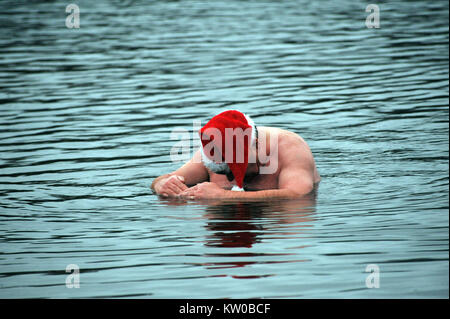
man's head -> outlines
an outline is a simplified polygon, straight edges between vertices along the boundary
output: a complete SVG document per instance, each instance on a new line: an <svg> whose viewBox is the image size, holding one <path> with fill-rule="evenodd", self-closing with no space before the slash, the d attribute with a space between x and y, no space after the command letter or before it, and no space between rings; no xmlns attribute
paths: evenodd
<svg viewBox="0 0 450 319"><path fill-rule="evenodd" d="M202 144L202 161L207 168L218 174L226 174L229 181L236 180L236 184L241 188L243 185L243 181L247 171L248 163L256 163L256 154L255 147L257 143L257 130L253 121L247 115L235 110L230 110L221 113L213 117L204 127L200 129L199 133Z"/></svg>

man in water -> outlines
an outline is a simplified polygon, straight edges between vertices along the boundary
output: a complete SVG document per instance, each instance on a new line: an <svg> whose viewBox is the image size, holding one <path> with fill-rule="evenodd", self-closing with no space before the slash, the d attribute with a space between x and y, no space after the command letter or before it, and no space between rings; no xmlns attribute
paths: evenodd
<svg viewBox="0 0 450 319"><path fill-rule="evenodd" d="M153 181L151 188L159 195L166 197L196 199L220 199L225 198L248 199L273 198L298 198L311 193L316 189L320 180L312 153L306 142L297 134L281 129L270 127L256 127L251 119L240 111L230 110L221 113L212 118L199 132L202 146L188 162L174 172L160 176ZM235 191L236 187L246 191Z"/></svg>

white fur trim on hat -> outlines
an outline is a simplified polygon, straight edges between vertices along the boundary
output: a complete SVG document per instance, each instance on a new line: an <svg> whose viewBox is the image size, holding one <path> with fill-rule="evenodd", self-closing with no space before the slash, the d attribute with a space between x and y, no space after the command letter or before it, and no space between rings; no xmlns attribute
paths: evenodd
<svg viewBox="0 0 450 319"><path fill-rule="evenodd" d="M228 164L226 162L218 163L215 162L210 159L204 152L204 151L203 147L200 147L202 159L202 161L205 166L205 167L214 172L221 172L229 170Z"/></svg>

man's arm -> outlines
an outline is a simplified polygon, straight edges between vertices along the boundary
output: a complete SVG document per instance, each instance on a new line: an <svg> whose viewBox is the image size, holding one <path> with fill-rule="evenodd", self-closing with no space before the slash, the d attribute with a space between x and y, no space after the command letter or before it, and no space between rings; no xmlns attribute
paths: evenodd
<svg viewBox="0 0 450 319"><path fill-rule="evenodd" d="M303 169L288 166L281 171L279 177L279 189L273 189L257 191L245 192L227 191L225 195L226 198L253 198L257 199L270 198L296 198L309 193L313 190L314 185L313 184L312 175Z"/></svg>
<svg viewBox="0 0 450 319"><path fill-rule="evenodd" d="M194 154L193 158L186 163L172 174L183 176L185 181L185 184L189 186L195 185L209 180L209 174L201 159L201 154L199 149Z"/></svg>
<svg viewBox="0 0 450 319"><path fill-rule="evenodd" d="M151 188L158 194L165 196L172 197L176 196L183 191L187 189L188 186L207 181L209 179L209 175L205 167L201 161L201 154L198 150L190 160L174 172L157 177L151 184Z"/></svg>
<svg viewBox="0 0 450 319"><path fill-rule="evenodd" d="M179 195L184 198L195 199L211 199L215 198L230 199L253 199L276 198L298 198L311 192L314 187L312 176L308 171L300 168L291 167L287 167L281 171L279 177L279 189L271 189L267 190L243 192L227 190L223 189L214 183L205 182L185 190Z"/></svg>

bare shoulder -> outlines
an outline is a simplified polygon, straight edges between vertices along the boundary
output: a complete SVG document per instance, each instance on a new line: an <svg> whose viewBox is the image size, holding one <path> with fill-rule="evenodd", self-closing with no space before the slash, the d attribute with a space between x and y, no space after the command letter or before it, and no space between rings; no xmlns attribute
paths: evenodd
<svg viewBox="0 0 450 319"><path fill-rule="evenodd" d="M282 129L269 127L271 128L267 128L269 132L274 133L278 135L278 156L279 164L283 167L298 168L310 172L315 182L319 182L320 178L317 170L312 152L307 142L298 134L294 132Z"/></svg>
<svg viewBox="0 0 450 319"><path fill-rule="evenodd" d="M278 136L278 148L279 156L283 158L288 158L292 160L296 158L301 157L304 159L311 159L312 155L310 148L306 141L298 134L287 130L276 128L271 127L267 127L267 131Z"/></svg>

